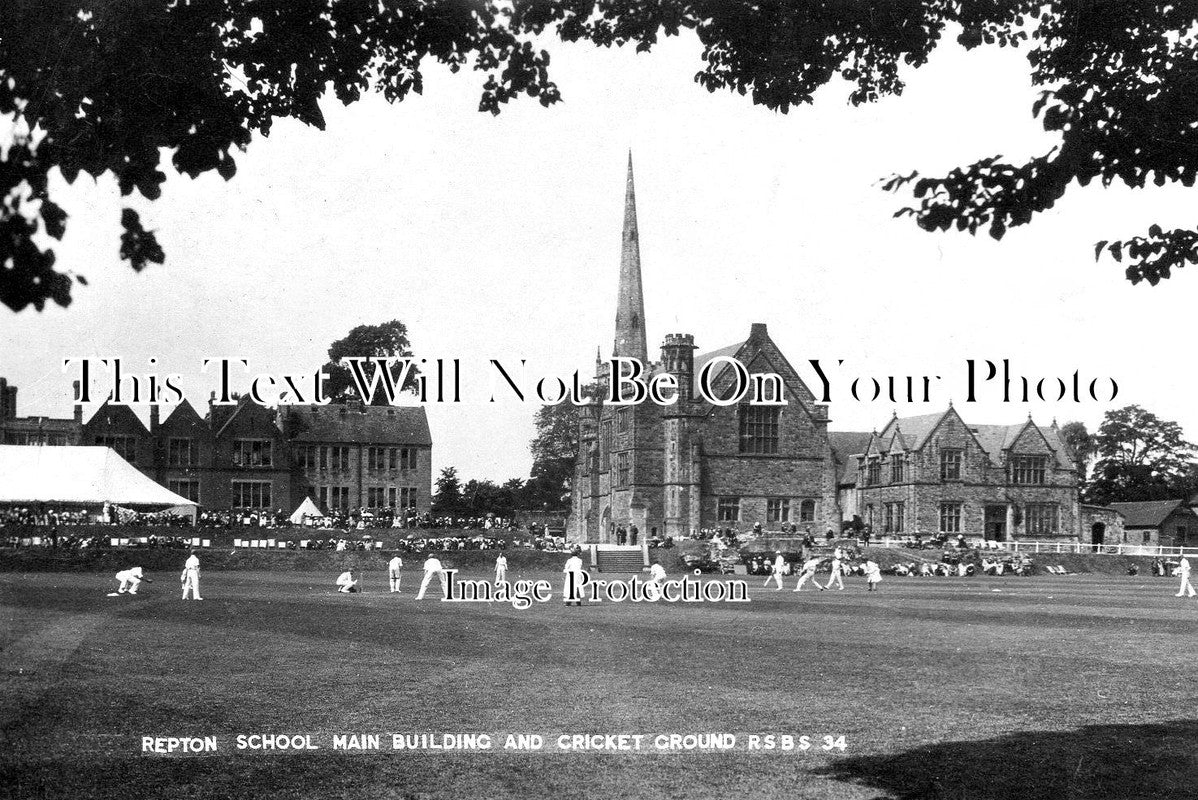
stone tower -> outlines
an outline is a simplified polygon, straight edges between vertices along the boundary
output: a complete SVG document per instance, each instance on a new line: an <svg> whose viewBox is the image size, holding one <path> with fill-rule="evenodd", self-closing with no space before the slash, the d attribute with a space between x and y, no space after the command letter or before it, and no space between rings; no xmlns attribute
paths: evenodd
<svg viewBox="0 0 1198 800"><path fill-rule="evenodd" d="M700 514L700 445L695 430L695 411L693 401L694 359L694 337L689 334L671 334L666 336L661 348L662 368L676 378L678 387L678 399L676 403L662 408L663 426L663 518L665 535L673 537L687 535L699 526Z"/></svg>

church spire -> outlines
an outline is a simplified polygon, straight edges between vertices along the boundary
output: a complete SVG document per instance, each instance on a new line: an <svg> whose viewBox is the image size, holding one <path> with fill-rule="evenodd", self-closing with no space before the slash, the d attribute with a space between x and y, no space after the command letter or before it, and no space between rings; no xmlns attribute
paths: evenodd
<svg viewBox="0 0 1198 800"><path fill-rule="evenodd" d="M647 345L639 247L639 238L637 226L634 183L631 151L629 151L622 242L614 348L613 355L639 359L643 363L648 364Z"/></svg>

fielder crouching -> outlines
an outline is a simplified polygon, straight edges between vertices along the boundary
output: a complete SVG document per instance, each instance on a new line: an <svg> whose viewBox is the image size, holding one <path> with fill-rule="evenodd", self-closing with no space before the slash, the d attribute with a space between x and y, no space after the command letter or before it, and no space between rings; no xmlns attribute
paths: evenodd
<svg viewBox="0 0 1198 800"><path fill-rule="evenodd" d="M128 569L116 573L115 578L119 583L117 593L122 594L127 593L131 595L137 594L138 587L143 580L148 583L153 583L152 579L144 576L142 568L138 566Z"/></svg>
<svg viewBox="0 0 1198 800"><path fill-rule="evenodd" d="M358 593L358 581L354 580L352 571L346 571L339 576L336 582L339 593Z"/></svg>

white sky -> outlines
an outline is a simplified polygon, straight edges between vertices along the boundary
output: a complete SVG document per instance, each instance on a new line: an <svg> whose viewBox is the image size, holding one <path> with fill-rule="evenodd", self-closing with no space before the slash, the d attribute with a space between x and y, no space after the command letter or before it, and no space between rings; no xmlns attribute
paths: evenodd
<svg viewBox="0 0 1198 800"><path fill-rule="evenodd" d="M1184 270L1157 288L1130 286L1116 263L1093 261L1093 241L1135 235L1155 221L1166 227L1192 225L1192 198L1179 189L1075 189L1053 210L999 242L960 234L929 234L892 215L908 198L881 192L879 179L914 169L933 175L996 153L1015 159L1044 152L1054 143L1029 115L1035 93L1021 52L943 47L910 80L904 96L852 109L844 85L829 86L811 106L779 116L730 93L709 94L691 81L700 64L698 44L686 37L665 42L651 55L554 44L551 70L566 99L552 110L522 99L495 118L476 112L482 76L430 68L425 94L392 107L375 97L345 109L330 98L325 133L284 121L239 157L236 179L170 177L161 201L136 205L167 251L167 263L136 275L117 259L120 199L112 181L81 180L58 195L71 216L58 264L87 276L69 309L0 314L0 373L20 386L20 414L70 415L71 376L59 368L64 356L124 357L132 368L182 373L185 392L201 411L214 380L199 370L204 356L248 357L254 372L309 373L322 363L328 344L359 324L403 320L419 357L463 358L465 404L429 407L436 470L454 464L464 478L527 476L534 404L489 403L489 358L530 362L530 375L591 372L596 345L609 353L613 334L626 152L634 152L650 356L667 332L692 332L701 351L744 339L751 323L761 321L801 373L808 358L847 362L833 377L833 429L879 429L890 416L941 411L951 397L969 421L984 423L1082 419L1094 430L1108 404L1040 403L964 402L965 359L1010 359L1017 375L1115 377L1121 389L1114 406L1137 402L1198 436L1195 371L1181 358L1192 340L1198 269ZM847 395L847 379L906 374L945 376L930 405L855 401Z"/></svg>

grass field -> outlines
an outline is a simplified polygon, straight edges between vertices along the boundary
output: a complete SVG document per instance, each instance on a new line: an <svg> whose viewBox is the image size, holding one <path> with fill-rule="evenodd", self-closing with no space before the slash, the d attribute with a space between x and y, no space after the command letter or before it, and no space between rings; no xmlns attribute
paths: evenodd
<svg viewBox="0 0 1198 800"><path fill-rule="evenodd" d="M1173 580L1126 576L888 579L871 595L856 577L840 592L775 592L754 581L747 606L609 605L565 609L557 599L521 612L507 606L415 602L413 573L399 596L386 593L384 575L372 574L364 595L337 595L328 589L333 575L208 571L203 579L204 602L181 602L175 576L162 574L137 597L107 598L107 574L0 573L2 688L0 711L0 780L14 797L342 797L346 798L471 797L1081 798L1198 797L1198 603L1174 598ZM392 751L389 733L485 732L497 738L491 752ZM558 752L556 736L577 733L647 734L644 753ZM739 744L732 752L658 752L650 746L654 733L735 733ZM310 734L319 751L265 753L234 750L236 734ZM142 736L217 736L218 752L198 755L142 754ZM805 752L745 750L748 735L809 735L814 746ZM381 752L334 752L333 734L384 733ZM541 733L547 744L540 752L506 752L500 748L505 733ZM821 750L824 735L845 737L845 752Z"/></svg>

